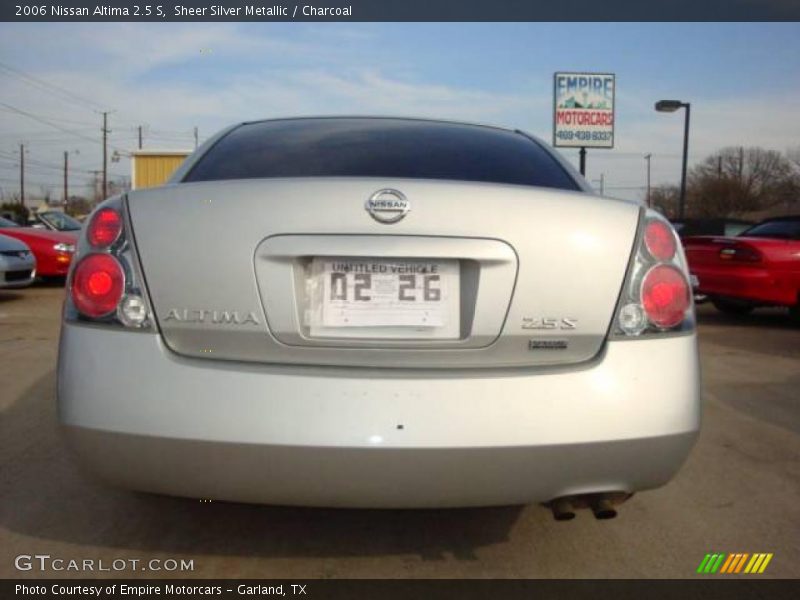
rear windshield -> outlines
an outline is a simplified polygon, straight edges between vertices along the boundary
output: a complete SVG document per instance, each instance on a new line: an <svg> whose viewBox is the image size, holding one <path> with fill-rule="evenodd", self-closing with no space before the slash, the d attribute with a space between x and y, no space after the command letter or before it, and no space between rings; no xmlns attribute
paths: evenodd
<svg viewBox="0 0 800 600"><path fill-rule="evenodd" d="M289 177L362 177L407 178L473 181L579 190L577 183L544 147L520 134L494 128L469 125L396 119L333 118L329 119L298 119L260 122L242 125L223 137L199 160L183 181L190 182L235 179Z"/></svg>
<svg viewBox="0 0 800 600"><path fill-rule="evenodd" d="M786 220L779 220L763 222L743 231L738 235L746 237L753 237L770 238L792 240L800 240L800 219L788 219Z"/></svg>

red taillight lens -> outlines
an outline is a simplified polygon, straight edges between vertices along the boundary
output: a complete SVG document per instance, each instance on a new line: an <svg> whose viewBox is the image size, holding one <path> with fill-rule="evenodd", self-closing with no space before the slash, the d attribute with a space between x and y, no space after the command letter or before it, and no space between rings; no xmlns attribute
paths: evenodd
<svg viewBox="0 0 800 600"><path fill-rule="evenodd" d="M676 252L676 245L675 238L670 227L666 223L656 220L652 220L647 223L644 234L644 241L647 249L653 258L660 261L667 261L672 259Z"/></svg>
<svg viewBox="0 0 800 600"><path fill-rule="evenodd" d="M649 320L656 326L664 329L674 327L683 321L690 302L690 291L688 283L682 273L675 267L668 265L657 265L649 270L643 280L641 292L641 301Z"/></svg>
<svg viewBox="0 0 800 600"><path fill-rule="evenodd" d="M107 254L90 254L81 260L75 268L72 276L71 291L72 299L78 311L86 316L94 318L103 317L115 311L124 291L124 275L122 267L117 259Z"/></svg>
<svg viewBox="0 0 800 600"><path fill-rule="evenodd" d="M118 239L122 230L122 220L120 214L115 210L111 208L103 208L94 215L87 229L87 238L90 244L95 248L104 248L108 247Z"/></svg>

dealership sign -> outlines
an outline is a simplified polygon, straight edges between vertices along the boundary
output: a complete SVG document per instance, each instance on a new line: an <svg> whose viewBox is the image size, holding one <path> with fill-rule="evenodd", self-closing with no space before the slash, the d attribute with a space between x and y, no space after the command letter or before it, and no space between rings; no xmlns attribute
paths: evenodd
<svg viewBox="0 0 800 600"><path fill-rule="evenodd" d="M554 146L561 147L612 148L614 144L614 112L615 74L587 73L554 73Z"/></svg>

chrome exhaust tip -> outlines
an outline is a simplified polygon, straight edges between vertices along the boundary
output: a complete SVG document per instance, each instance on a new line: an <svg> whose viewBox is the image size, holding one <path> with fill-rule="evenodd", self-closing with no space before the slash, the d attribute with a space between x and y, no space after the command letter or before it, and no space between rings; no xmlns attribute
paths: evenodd
<svg viewBox="0 0 800 600"><path fill-rule="evenodd" d="M613 519L618 515L614 505L620 504L628 500L634 494L620 491L621 492L601 492L559 497L543 504L552 511L554 519L558 521L565 521L575 519L577 509L590 509L596 519L601 520Z"/></svg>
<svg viewBox="0 0 800 600"><path fill-rule="evenodd" d="M576 515L572 508L570 500L566 497L562 497L551 501L550 505L555 521L565 521L574 519Z"/></svg>
<svg viewBox="0 0 800 600"><path fill-rule="evenodd" d="M602 496L597 496L590 499L590 507L596 519L601 520L612 519L616 517L617 513L610 501L606 497L601 495Z"/></svg>

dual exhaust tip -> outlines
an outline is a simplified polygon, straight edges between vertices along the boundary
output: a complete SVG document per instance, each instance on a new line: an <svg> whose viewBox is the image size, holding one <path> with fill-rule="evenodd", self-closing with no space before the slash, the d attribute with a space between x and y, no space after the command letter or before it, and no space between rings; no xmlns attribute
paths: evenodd
<svg viewBox="0 0 800 600"><path fill-rule="evenodd" d="M566 496L555 499L548 503L556 521L566 521L574 519L576 515L575 510L583 508L589 508L596 519L601 520L613 519L618 515L615 506L630 498L632 494L620 492L591 494L572 496Z"/></svg>

